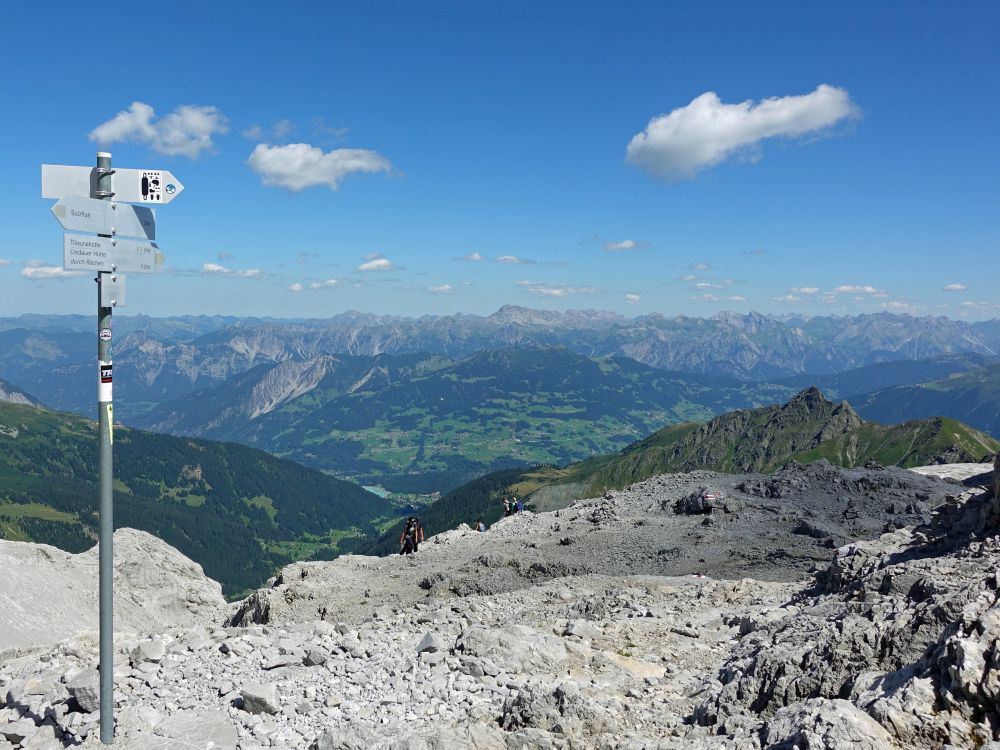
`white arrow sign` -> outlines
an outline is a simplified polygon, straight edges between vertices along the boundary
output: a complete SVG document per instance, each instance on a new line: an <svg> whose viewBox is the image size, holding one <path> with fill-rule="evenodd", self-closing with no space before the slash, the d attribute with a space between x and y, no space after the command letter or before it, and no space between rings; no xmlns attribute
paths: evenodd
<svg viewBox="0 0 1000 750"><path fill-rule="evenodd" d="M111 180L115 201L130 203L155 204L167 204L183 191L183 185L167 170L114 169ZM42 197L59 199L69 195L89 197L96 188L98 173L95 168L76 166L42 164Z"/></svg>
<svg viewBox="0 0 1000 750"><path fill-rule="evenodd" d="M163 265L164 257L155 243L141 240L129 239L122 239L66 233L64 237L64 270L110 271L144 273L155 273Z"/></svg>
<svg viewBox="0 0 1000 750"><path fill-rule="evenodd" d="M57 202L52 208L52 212L65 229L103 234L155 239L155 210L147 207L71 195L68 195Z"/></svg>

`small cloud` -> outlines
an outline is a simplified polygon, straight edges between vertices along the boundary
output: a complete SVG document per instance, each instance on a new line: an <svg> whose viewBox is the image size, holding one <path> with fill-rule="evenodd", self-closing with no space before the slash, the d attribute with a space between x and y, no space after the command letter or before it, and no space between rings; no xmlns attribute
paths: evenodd
<svg viewBox="0 0 1000 750"><path fill-rule="evenodd" d="M625 302L628 304L636 304L640 302L641 298L639 294L633 293L625 293Z"/></svg>
<svg viewBox="0 0 1000 750"><path fill-rule="evenodd" d="M263 127L258 124L254 124L240 131L240 135L249 140L262 140L281 141L297 128L292 121L287 119L281 119L276 121L269 127Z"/></svg>
<svg viewBox="0 0 1000 750"><path fill-rule="evenodd" d="M766 254L767 250L764 248L753 248L755 249L741 251L741 254L745 255L756 256L760 256Z"/></svg>
<svg viewBox="0 0 1000 750"><path fill-rule="evenodd" d="M213 135L227 133L227 118L214 106L181 105L164 117L157 119L152 106L138 101L132 103L128 110L122 111L90 132L88 139L103 146L121 142L135 142L144 144L157 153L169 156L183 156L193 159L205 152L214 150Z"/></svg>
<svg viewBox="0 0 1000 750"><path fill-rule="evenodd" d="M526 281L518 281L514 283L530 293L545 296L560 298L581 294L592 294L601 291L594 287L576 287L565 284L551 284Z"/></svg>
<svg viewBox="0 0 1000 750"><path fill-rule="evenodd" d="M691 300L709 302L721 302L725 301L736 302L742 302L746 301L746 297L740 295L736 295L721 297L711 293L705 293L700 295L691 297Z"/></svg>
<svg viewBox="0 0 1000 750"><path fill-rule="evenodd" d="M644 248L647 244L628 239L617 242L608 242L604 244L604 250L610 252L616 252L627 251Z"/></svg>
<svg viewBox="0 0 1000 750"><path fill-rule="evenodd" d="M631 139L626 150L626 161L658 177L672 182L694 178L700 170L739 156L752 161L759 160L762 140L777 137L797 138L808 134L821 135L838 123L860 117L860 111L843 88L822 84L809 94L770 98L755 102L749 100L734 104L724 104L715 92L705 92L686 105L651 119L646 128Z"/></svg>
<svg viewBox="0 0 1000 750"><path fill-rule="evenodd" d="M394 266L390 260L378 254L370 254L369 256L365 256L368 260L356 267L355 272L385 272L394 270Z"/></svg>
<svg viewBox="0 0 1000 750"><path fill-rule="evenodd" d="M911 311L915 309L914 305L906 302L898 301L897 300L880 303L879 307L883 309L895 311Z"/></svg>
<svg viewBox="0 0 1000 750"><path fill-rule="evenodd" d="M301 251L297 253L295 262L298 264L305 264L317 258L319 254Z"/></svg>
<svg viewBox="0 0 1000 750"><path fill-rule="evenodd" d="M695 283L694 288L699 290L712 289L718 289L721 285L713 283L707 282L700 282L696 284Z"/></svg>
<svg viewBox="0 0 1000 750"><path fill-rule="evenodd" d="M281 119L274 123L271 129L272 137L275 140L281 140L296 129L294 125L289 119Z"/></svg>
<svg viewBox="0 0 1000 750"><path fill-rule="evenodd" d="M432 294L439 295L451 293L453 291L453 287L449 284L446 283L441 285L435 286L431 286L427 287L427 291Z"/></svg>
<svg viewBox="0 0 1000 750"><path fill-rule="evenodd" d="M385 257L383 253L377 252L371 252L362 256L365 261L370 261L381 258Z"/></svg>
<svg viewBox="0 0 1000 750"><path fill-rule="evenodd" d="M701 271L706 271L710 269L709 264L703 263L697 263L689 265L687 268L690 270Z"/></svg>
<svg viewBox="0 0 1000 750"><path fill-rule="evenodd" d="M800 302L802 298L794 294L790 293L782 296L773 298L773 301L779 303L785 303Z"/></svg>
<svg viewBox="0 0 1000 750"><path fill-rule="evenodd" d="M469 254L456 259L457 260L472 262L483 262L485 259L483 255L477 251L474 251Z"/></svg>
<svg viewBox="0 0 1000 750"><path fill-rule="evenodd" d="M304 143L296 143L279 146L262 143L257 145L248 159L248 166L260 176L264 185L283 188L293 192L298 192L310 187L325 186L332 190L337 190L341 180L353 173L391 173L392 166L388 159L374 151L363 149L335 149L326 153L320 148Z"/></svg>
<svg viewBox="0 0 1000 750"><path fill-rule="evenodd" d="M886 292L870 285L841 285L834 288L832 292L839 294L861 294L879 297L887 296Z"/></svg>
<svg viewBox="0 0 1000 750"><path fill-rule="evenodd" d="M965 284L959 283L952 283L944 286L943 291L953 292L958 291L964 291L968 288Z"/></svg>
<svg viewBox="0 0 1000 750"><path fill-rule="evenodd" d="M34 281L40 281L53 279L58 280L78 277L88 272L81 271L72 271L66 270L60 266L49 265L40 260L32 260L26 261L20 273L23 278Z"/></svg>
<svg viewBox="0 0 1000 750"><path fill-rule="evenodd" d="M0 258L0 267L4 267L8 266L12 264L12 261L8 259L4 259Z"/></svg>
<svg viewBox="0 0 1000 750"><path fill-rule="evenodd" d="M230 276L240 278L256 278L262 276L263 272L259 269L233 270L220 264L208 262L204 263L200 271L201 275Z"/></svg>
<svg viewBox="0 0 1000 750"><path fill-rule="evenodd" d="M311 282L309 285L309 289L320 289L336 287L341 283L339 280L334 278L335 279L329 279Z"/></svg>
<svg viewBox="0 0 1000 750"><path fill-rule="evenodd" d="M699 277L693 274L687 274L676 278L676 280L687 282L696 281Z"/></svg>
<svg viewBox="0 0 1000 750"><path fill-rule="evenodd" d="M298 282L294 282L289 287L289 291L295 293L303 291L303 285Z"/></svg>
<svg viewBox="0 0 1000 750"><path fill-rule="evenodd" d="M791 293L805 295L815 295L819 293L820 289L816 287L794 287L789 290Z"/></svg>
<svg viewBox="0 0 1000 750"><path fill-rule="evenodd" d="M504 255L496 258L495 262L503 264L536 264L536 261L529 259L511 255Z"/></svg>

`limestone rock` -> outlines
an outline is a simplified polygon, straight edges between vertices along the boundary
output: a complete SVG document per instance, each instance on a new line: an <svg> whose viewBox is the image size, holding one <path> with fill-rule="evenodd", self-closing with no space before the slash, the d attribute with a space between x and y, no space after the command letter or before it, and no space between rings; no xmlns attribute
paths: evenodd
<svg viewBox="0 0 1000 750"><path fill-rule="evenodd" d="M276 686L272 684L249 683L244 685L241 691L243 702L243 707L247 712L255 714L274 714L279 712L281 708Z"/></svg>

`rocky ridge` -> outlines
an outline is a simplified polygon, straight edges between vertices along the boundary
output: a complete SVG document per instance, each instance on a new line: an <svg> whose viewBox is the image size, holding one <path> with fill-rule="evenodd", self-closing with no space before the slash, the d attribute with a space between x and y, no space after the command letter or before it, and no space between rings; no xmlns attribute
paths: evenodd
<svg viewBox="0 0 1000 750"><path fill-rule="evenodd" d="M116 661L119 746L127 748L366 748L406 750L470 747L509 750L544 748L672 749L919 748L997 747L996 691L1000 673L994 650L1000 627L997 607L1000 505L982 486L991 476L942 481L897 469L840 470L824 465L790 466L773 476L667 475L556 513L511 516L481 535L464 527L429 539L416 556L295 564L246 602L228 619L119 635ZM50 750L72 744L96 748L96 642L85 634L2 661L0 680L0 746ZM793 543L779 556L745 552L727 568L722 562L763 531L764 519ZM681 550L649 575L642 537L652 526ZM731 579L662 573L698 563ZM791 563L809 548L818 564L812 577ZM790 533L785 526L822 525L830 536ZM588 554L607 569L596 573L581 562ZM740 572L780 579L771 582L739 578ZM867 542L847 532L868 528ZM774 539L757 541L774 552Z"/></svg>

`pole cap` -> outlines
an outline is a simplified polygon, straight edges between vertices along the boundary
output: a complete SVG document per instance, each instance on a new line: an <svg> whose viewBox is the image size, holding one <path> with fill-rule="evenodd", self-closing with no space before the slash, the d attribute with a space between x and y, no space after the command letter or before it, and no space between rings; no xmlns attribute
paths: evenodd
<svg viewBox="0 0 1000 750"><path fill-rule="evenodd" d="M102 151L96 154L97 158L111 158L112 156L111 152L108 152Z"/></svg>

